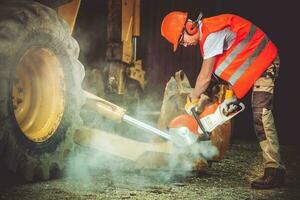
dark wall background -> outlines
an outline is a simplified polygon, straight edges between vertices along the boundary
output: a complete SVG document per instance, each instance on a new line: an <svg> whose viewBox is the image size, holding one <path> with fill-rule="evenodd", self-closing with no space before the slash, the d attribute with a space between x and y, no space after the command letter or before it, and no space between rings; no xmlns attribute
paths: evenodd
<svg viewBox="0 0 300 200"><path fill-rule="evenodd" d="M246 0L141 0L141 35L138 40L138 58L143 59L143 65L146 70L148 84L146 88L145 94L150 94L158 98L162 98L164 88L166 83L175 72L181 69L185 71L193 87L202 62L198 47L181 47L173 54L172 47L160 34L160 24L164 16L170 11L179 10L189 12L192 19L196 18L200 11L204 12L204 17L208 17L214 15L222 13L232 13L237 14L248 19L264 30L272 41L278 46L281 60L280 76L277 82L275 93L275 108L274 113L281 143L286 144L296 144L300 138L300 134L297 124L299 120L298 116L300 111L299 106L300 101L298 92L300 87L299 80L297 73L299 66L298 61L299 43L298 18L298 11L294 1ZM107 0L83 0L74 32L74 36L79 42L81 49L80 60L84 63L86 67L96 67L101 68L105 66L107 4ZM241 114L235 119L234 132L234 137L240 137L254 139L255 137L253 130L250 99L251 95L249 93L243 100L247 107L246 111ZM145 95L145 99L151 96Z"/></svg>

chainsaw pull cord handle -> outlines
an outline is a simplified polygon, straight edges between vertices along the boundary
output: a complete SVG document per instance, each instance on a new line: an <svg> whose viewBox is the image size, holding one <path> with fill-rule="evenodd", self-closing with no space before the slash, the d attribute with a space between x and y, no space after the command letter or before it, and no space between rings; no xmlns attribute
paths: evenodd
<svg viewBox="0 0 300 200"><path fill-rule="evenodd" d="M198 116L198 114L194 106L191 110L193 116L197 122L204 135L205 140L209 140L210 138L210 134L206 131L201 122Z"/></svg>

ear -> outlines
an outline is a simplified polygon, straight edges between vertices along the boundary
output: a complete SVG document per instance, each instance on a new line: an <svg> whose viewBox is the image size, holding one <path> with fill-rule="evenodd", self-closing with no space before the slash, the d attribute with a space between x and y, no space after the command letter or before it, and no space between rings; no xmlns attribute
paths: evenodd
<svg viewBox="0 0 300 200"><path fill-rule="evenodd" d="M193 35L197 33L198 31L197 26L198 28L198 24L197 22L187 21L186 26L185 24L185 28L186 32L190 35Z"/></svg>

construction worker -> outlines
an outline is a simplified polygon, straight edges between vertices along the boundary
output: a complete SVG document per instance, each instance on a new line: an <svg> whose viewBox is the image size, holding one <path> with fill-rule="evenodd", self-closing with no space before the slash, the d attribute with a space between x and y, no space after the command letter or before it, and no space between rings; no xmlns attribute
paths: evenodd
<svg viewBox="0 0 300 200"><path fill-rule="evenodd" d="M264 164L264 175L250 183L252 188L265 189L279 187L284 184L285 169L280 160L279 146L277 134L272 113L273 103L274 82L278 74L279 64L279 58L277 48L262 30L249 21L239 16L231 14L224 14L202 19L202 14L194 21L188 19L188 13L184 12L174 11L166 15L163 20L161 26L161 35L173 44L173 49L175 52L179 44L185 47L199 44L201 53L203 58L203 62L193 90L188 96L185 108L189 114L192 108L196 107L201 94L205 92L209 85L213 74L217 76L221 79L229 83L236 97L241 100L252 87L252 104L254 125L254 129L259 140L263 154Z"/></svg>

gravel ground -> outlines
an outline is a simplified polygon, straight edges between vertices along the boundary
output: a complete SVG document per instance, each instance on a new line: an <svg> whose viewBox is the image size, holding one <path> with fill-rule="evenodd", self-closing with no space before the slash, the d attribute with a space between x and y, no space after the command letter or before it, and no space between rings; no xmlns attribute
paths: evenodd
<svg viewBox="0 0 300 200"><path fill-rule="evenodd" d="M239 140L235 140L223 160L212 164L211 168L206 173L165 176L166 172L144 171L135 172L131 171L114 171L101 169L92 169L89 173L90 177L75 177L71 176L49 181L30 184L19 184L15 183L11 185L0 188L0 199L56 199L146 199L199 199L203 200L212 199L234 199L238 200L242 199L246 200L255 199L264 200L268 199L277 200L299 200L300 196L299 192L300 184L298 177L300 177L300 157L294 146L282 146L282 155L287 168L287 173L286 184L283 188L271 190L254 190L249 188L249 182L258 175L262 174L262 169L259 167L261 162L261 155L259 147L255 141L247 142Z"/></svg>

